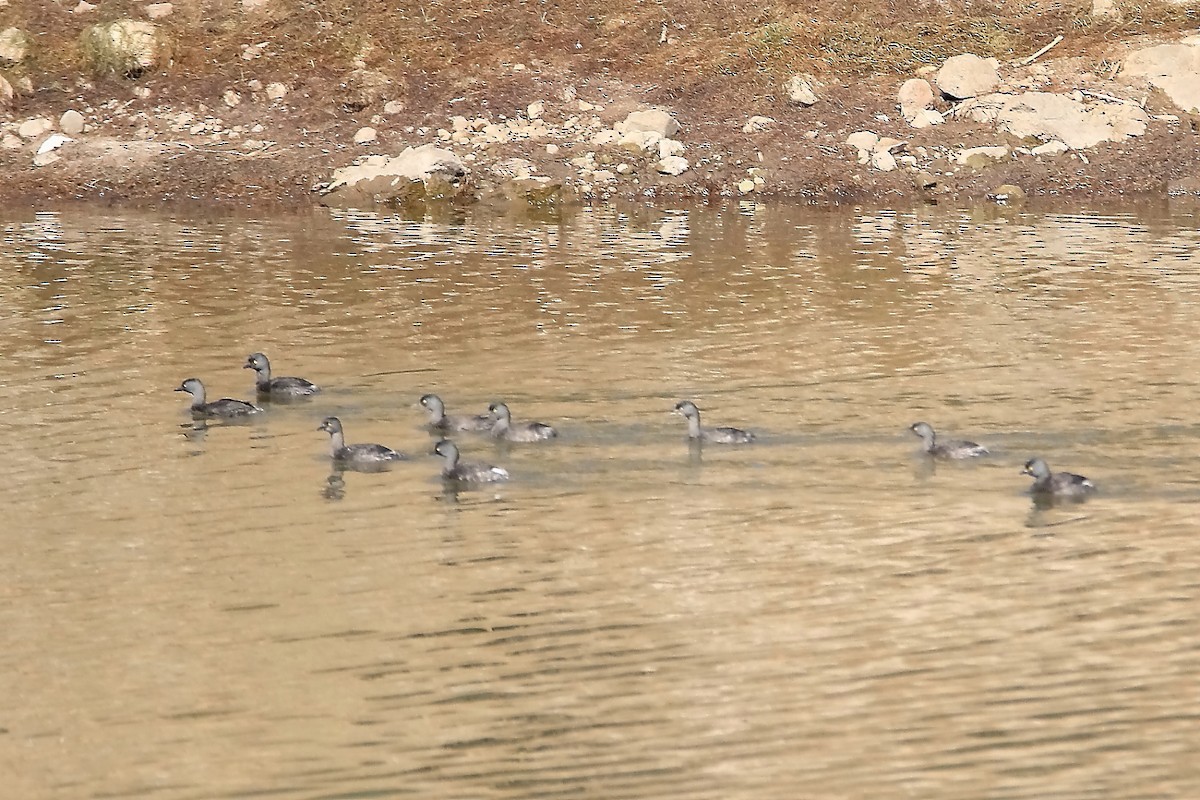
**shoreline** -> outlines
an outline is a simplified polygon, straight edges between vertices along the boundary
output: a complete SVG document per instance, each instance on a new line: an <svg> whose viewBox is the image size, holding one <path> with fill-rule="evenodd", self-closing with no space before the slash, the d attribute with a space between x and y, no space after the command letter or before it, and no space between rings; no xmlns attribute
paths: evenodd
<svg viewBox="0 0 1200 800"><path fill-rule="evenodd" d="M709 94L663 102L661 89L608 76L575 79L548 65L509 64L497 81L477 81L468 93L455 94L456 85L429 86L421 102L372 96L359 107L331 108L327 98L345 90L347 80L312 73L268 84L254 78L224 85L184 80L165 72L127 81L82 82L78 92L40 91L17 98L2 128L0 203L12 206L79 202L141 207L187 205L296 211L325 204L396 207L433 200L462 204L586 205L611 202L712 202L741 199L797 202L827 207L983 203L1127 202L1150 203L1200 195L1200 113L1179 108L1148 76L1099 75L1088 69L1097 59L1074 54L1054 59L1052 51L1038 60L991 61L995 77L985 90L954 99L940 89L951 60L917 75L847 77L800 75L812 97L799 102L781 85L770 94L736 101L736 81ZM320 193L349 167L375 164L402 184L400 194L372 189L344 199ZM1200 35L1112 42L1102 63L1130 64L1141 53L1175 47L1200 66ZM1058 132L1055 108L1033 122L1002 117L1027 99L1049 99L1080 118L1077 143L1062 143L1078 131ZM454 174L389 172L406 147L449 154ZM637 115L658 110L660 129L631 122ZM914 107L904 95L911 86L930 95ZM1095 133L1096 119L1110 126Z"/></svg>

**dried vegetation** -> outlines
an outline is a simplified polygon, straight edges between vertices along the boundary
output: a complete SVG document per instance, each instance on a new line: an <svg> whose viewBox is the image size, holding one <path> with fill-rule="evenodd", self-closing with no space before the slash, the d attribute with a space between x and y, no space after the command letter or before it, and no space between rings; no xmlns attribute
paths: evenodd
<svg viewBox="0 0 1200 800"><path fill-rule="evenodd" d="M759 93L786 74L799 71L844 75L903 74L963 51L1003 58L1030 53L1059 32L1069 37L1059 52L1084 49L1113 37L1182 29L1200 24L1194 8L1162 0L1118 0L1119 18L1093 19L1089 3L939 0L852 2L848 0L817 0L813 3L688 0L518 0L512 3L487 0L274 0L260 12L244 14L235 0L175 0L175 13L161 22L173 44L172 74L178 78L235 80L251 72L264 81L317 70L336 77L362 64L396 78L465 86L507 64L532 63L570 75L604 74L627 80L652 82L675 94L699 93L714 83ZM141 2L105 0L95 12L72 16L62 4L40 0L13 0L0 13L0 26L18 25L34 33L38 45L29 69L45 76L77 76L86 56L78 37L87 25L124 16L144 18ZM245 48L261 45L262 56L252 64L242 58Z"/></svg>

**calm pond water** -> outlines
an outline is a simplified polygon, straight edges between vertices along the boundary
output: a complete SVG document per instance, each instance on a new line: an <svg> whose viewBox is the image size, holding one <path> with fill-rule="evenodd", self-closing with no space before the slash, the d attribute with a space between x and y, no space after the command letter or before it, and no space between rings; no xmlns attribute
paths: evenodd
<svg viewBox="0 0 1200 800"><path fill-rule="evenodd" d="M560 218L494 215L416 219L339 211L281 218L194 218L136 213L8 212L0 218L0 427L9 450L0 466L5 578L0 584L0 770L9 798L746 798L1191 798L1200 790L1200 420L1200 218L1166 207L1115 214L1043 214L1005 210L827 211L746 204L714 209L580 211ZM475 434L458 436L465 457L506 466L511 483L456 494L443 489L417 397L432 390L460 413L506 399L515 417L554 423L562 436L551 443L499 446ZM194 374L217 396L252 397L245 356L262 349L280 374L306 376L327 388L311 402L276 406L246 425L194 425L175 386ZM384 442L413 456L383 475L332 472L320 419L341 416L350 441ZM1033 454L1097 481L1101 492L1084 505L1035 507L1019 467ZM919 419L992 447L980 463L929 465L906 426ZM710 423L755 429L754 446L689 448L673 404L694 398Z"/></svg>

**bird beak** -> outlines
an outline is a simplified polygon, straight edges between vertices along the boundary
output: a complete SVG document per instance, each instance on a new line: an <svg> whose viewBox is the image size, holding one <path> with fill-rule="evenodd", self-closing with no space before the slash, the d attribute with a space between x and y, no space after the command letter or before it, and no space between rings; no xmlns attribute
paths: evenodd
<svg viewBox="0 0 1200 800"><path fill-rule="evenodd" d="M184 392L188 391L183 387L181 386L176 388L172 391L179 392Z"/></svg>
<svg viewBox="0 0 1200 800"><path fill-rule="evenodd" d="M242 368L254 368L253 364L249 362L248 362L242 366L244 367Z"/></svg>

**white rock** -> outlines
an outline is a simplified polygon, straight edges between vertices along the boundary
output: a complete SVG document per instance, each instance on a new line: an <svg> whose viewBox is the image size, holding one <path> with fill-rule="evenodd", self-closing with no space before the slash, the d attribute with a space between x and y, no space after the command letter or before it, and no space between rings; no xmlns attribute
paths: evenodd
<svg viewBox="0 0 1200 800"><path fill-rule="evenodd" d="M60 133L54 133L47 137L39 146L35 153L39 155L51 152L75 140L70 137Z"/></svg>
<svg viewBox="0 0 1200 800"><path fill-rule="evenodd" d="M147 99L151 96L152 92L149 87L139 87L141 86L132 88L133 95L140 99Z"/></svg>
<svg viewBox="0 0 1200 800"><path fill-rule="evenodd" d="M35 155L32 162L34 167L42 167L59 161L61 158L60 154L53 152L49 152L45 153L40 153Z"/></svg>
<svg viewBox="0 0 1200 800"><path fill-rule="evenodd" d="M74 110L67 110L61 117L59 123L59 128L65 135L74 136L81 134L84 129L85 120L82 114Z"/></svg>
<svg viewBox="0 0 1200 800"><path fill-rule="evenodd" d="M810 106L820 101L815 92L816 80L809 74L795 74L784 83L783 90L789 102L797 105Z"/></svg>
<svg viewBox="0 0 1200 800"><path fill-rule="evenodd" d="M639 130L622 134L617 142L618 145L630 150L637 151L648 151L656 148L659 142L663 139L657 132L651 131L643 131Z"/></svg>
<svg viewBox="0 0 1200 800"><path fill-rule="evenodd" d="M613 126L616 131L623 134L639 132L652 132L658 134L662 138L670 138L679 132L681 126L671 114L661 109L650 109L648 110L631 112L624 120Z"/></svg>
<svg viewBox="0 0 1200 800"><path fill-rule="evenodd" d="M1200 46L1189 44L1165 44L1136 51L1123 61L1121 73L1127 77L1143 77L1153 86L1163 91L1175 106L1188 113L1200 113Z"/></svg>
<svg viewBox="0 0 1200 800"><path fill-rule="evenodd" d="M659 157L664 158L681 155L685 149L683 143L673 139L665 138L657 142Z"/></svg>
<svg viewBox="0 0 1200 800"><path fill-rule="evenodd" d="M239 93L231 89L224 92L222 98L225 105L231 108L235 107L241 103L242 98Z"/></svg>
<svg viewBox="0 0 1200 800"><path fill-rule="evenodd" d="M610 170L603 169L601 170L596 170L591 173L591 178L594 183L601 184L608 184L616 182L616 175Z"/></svg>
<svg viewBox="0 0 1200 800"><path fill-rule="evenodd" d="M558 145L552 144L547 144L545 147L545 152L549 155L556 155L559 153L559 149Z"/></svg>
<svg viewBox="0 0 1200 800"><path fill-rule="evenodd" d="M600 147L616 143L621 139L621 135L614 130L610 129L605 129L598 132L591 137L590 142L594 145Z"/></svg>
<svg viewBox="0 0 1200 800"><path fill-rule="evenodd" d="M996 68L991 61L972 54L962 54L948 58L938 70L934 80L939 90L950 98L958 100L974 97L994 91L999 84L999 76Z"/></svg>
<svg viewBox="0 0 1200 800"><path fill-rule="evenodd" d="M893 171L896 167L896 160L889 150L879 150L871 153L871 166L880 171Z"/></svg>
<svg viewBox="0 0 1200 800"><path fill-rule="evenodd" d="M402 201L409 198L448 197L461 194L467 190L466 166L453 152L427 144L417 148L409 147L395 157L371 156L359 164L336 170L333 174L330 183L322 189L324 202L331 205L353 206L368 206L380 203Z"/></svg>
<svg viewBox="0 0 1200 800"><path fill-rule="evenodd" d="M544 112L545 105L543 101L539 100L529 104L526 110L527 111L527 115L531 120L540 118Z"/></svg>
<svg viewBox="0 0 1200 800"><path fill-rule="evenodd" d="M43 117L39 117L23 121L17 128L17 133L22 139L30 140L39 137L53 129L53 124L50 119Z"/></svg>
<svg viewBox="0 0 1200 800"><path fill-rule="evenodd" d="M752 179L744 179L737 184L738 193L746 194L756 191L757 186Z"/></svg>
<svg viewBox="0 0 1200 800"><path fill-rule="evenodd" d="M563 102L570 102L576 99L577 95L577 91L576 87L572 85L568 85L561 92L560 97Z"/></svg>
<svg viewBox="0 0 1200 800"><path fill-rule="evenodd" d="M266 85L265 92L269 100L276 101L282 100L288 94L288 88L285 84L278 82L273 82Z"/></svg>
<svg viewBox="0 0 1200 800"><path fill-rule="evenodd" d="M28 53L28 37L21 29L14 27L9 27L0 32L0 63L15 64L23 62Z"/></svg>
<svg viewBox="0 0 1200 800"><path fill-rule="evenodd" d="M1115 18L1120 18L1120 12L1116 7L1114 0L1093 0L1092 5L1091 14L1093 17L1106 18L1110 17Z"/></svg>
<svg viewBox="0 0 1200 800"><path fill-rule="evenodd" d="M13 134L9 133L5 133L1 139L0 137L0 148L11 150L20 149L25 146L21 139Z"/></svg>
<svg viewBox="0 0 1200 800"><path fill-rule="evenodd" d="M990 161L1000 161L1008 158L1010 151L1008 147L1002 146L981 146L962 149L953 154L952 159L956 164L967 166L980 166Z"/></svg>
<svg viewBox="0 0 1200 800"><path fill-rule="evenodd" d="M1066 152L1070 149L1064 142L1057 140L1052 140L1031 149L1030 153L1035 156L1054 156Z"/></svg>
<svg viewBox="0 0 1200 800"><path fill-rule="evenodd" d="M920 113L930 107L934 99L933 89L929 82L921 78L914 78L906 81L901 87L898 93L898 100L901 110L902 116L911 123Z"/></svg>
<svg viewBox="0 0 1200 800"><path fill-rule="evenodd" d="M677 156L669 156L658 161L656 168L659 173L667 175L676 176L688 170L689 166L687 159Z"/></svg>
<svg viewBox="0 0 1200 800"><path fill-rule="evenodd" d="M772 118L764 116L751 116L741 129L745 133L755 133L765 131L775 125L776 121Z"/></svg>
<svg viewBox="0 0 1200 800"><path fill-rule="evenodd" d="M861 151L865 151L869 152L873 150L880 140L878 135L869 131L859 131L849 135L845 141L850 145Z"/></svg>
<svg viewBox="0 0 1200 800"><path fill-rule="evenodd" d="M377 132L374 128L368 127L362 127L354 135L353 140L355 144L362 145L374 143L377 139ZM446 138L449 138L448 131Z"/></svg>
<svg viewBox="0 0 1200 800"><path fill-rule="evenodd" d="M1104 141L1120 141L1143 134L1149 121L1149 115L1137 105L1126 103L1082 103L1063 94L1027 92L1019 95L993 94L965 101L955 113L979 122L992 123L999 129L1020 138L1035 137L1045 140L1058 139L1074 150L1084 149Z"/></svg>
<svg viewBox="0 0 1200 800"><path fill-rule="evenodd" d="M252 13L260 11L266 8L270 0L241 0L241 7L244 13Z"/></svg>
<svg viewBox="0 0 1200 800"><path fill-rule="evenodd" d="M944 122L944 116L936 110L927 108L919 111L908 123L914 128L919 129L941 124Z"/></svg>
<svg viewBox="0 0 1200 800"><path fill-rule="evenodd" d="M632 172L633 169L631 165L627 163L619 163L616 168L616 172L621 175L626 175Z"/></svg>
<svg viewBox="0 0 1200 800"><path fill-rule="evenodd" d="M168 2L161 2L159 3L154 3L144 6L144 11L151 20L164 18L171 15L173 11L173 4Z"/></svg>
<svg viewBox="0 0 1200 800"><path fill-rule="evenodd" d="M115 73L130 76L139 74L156 66L163 55L164 42L157 26L149 22L124 18L111 22L91 26L85 29L81 35L82 47L93 67Z"/></svg>
<svg viewBox="0 0 1200 800"><path fill-rule="evenodd" d="M15 95L15 92L12 86L4 76L0 74L0 110L8 111L12 107Z"/></svg>
<svg viewBox="0 0 1200 800"><path fill-rule="evenodd" d="M88 2L85 0L79 0L76 6L71 9L70 13L77 14L83 14L91 12L95 10L97 6Z"/></svg>

